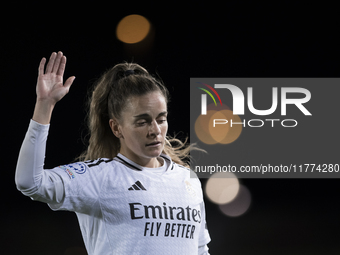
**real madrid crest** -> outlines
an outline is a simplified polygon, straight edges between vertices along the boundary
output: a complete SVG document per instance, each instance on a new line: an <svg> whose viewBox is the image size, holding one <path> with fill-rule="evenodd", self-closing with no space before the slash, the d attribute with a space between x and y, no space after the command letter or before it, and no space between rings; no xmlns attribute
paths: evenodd
<svg viewBox="0 0 340 255"><path fill-rule="evenodd" d="M185 181L186 189L189 194L193 197L197 196L196 195L194 188L192 186L189 181Z"/></svg>

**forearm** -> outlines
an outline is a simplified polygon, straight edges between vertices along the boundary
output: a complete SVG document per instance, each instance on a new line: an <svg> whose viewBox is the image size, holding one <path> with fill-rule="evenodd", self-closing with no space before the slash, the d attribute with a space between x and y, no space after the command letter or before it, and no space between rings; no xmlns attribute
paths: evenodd
<svg viewBox="0 0 340 255"><path fill-rule="evenodd" d="M16 183L18 189L22 191L33 189L29 193L34 193L40 184L42 176L44 163L46 143L52 112L54 108L54 103L51 102L51 100L41 100L37 98L37 99L31 123L30 124L24 140L21 147L17 164L15 179Z"/></svg>
<svg viewBox="0 0 340 255"><path fill-rule="evenodd" d="M26 135L21 147L17 164L15 179L16 183L18 189L22 191L28 191L29 193L35 192L40 184L43 170L45 154L46 143L52 111L53 111L54 105L46 101L37 100L34 111L33 117ZM29 192L30 189L34 189Z"/></svg>
<svg viewBox="0 0 340 255"><path fill-rule="evenodd" d="M44 163L46 143L49 127L49 125L42 125L31 120L29 127L22 145L20 151L16 170L15 179L17 187L20 190L27 193L26 195L30 195L37 191L41 183L42 176Z"/></svg>
<svg viewBox="0 0 340 255"><path fill-rule="evenodd" d="M60 177L52 171L48 171L44 170L44 163L46 144L49 129L49 125L42 125L32 120L31 121L21 148L18 159L15 177L17 188L19 190L25 195L30 197L35 200L53 204L54 203L60 203L64 198L64 189L63 182Z"/></svg>

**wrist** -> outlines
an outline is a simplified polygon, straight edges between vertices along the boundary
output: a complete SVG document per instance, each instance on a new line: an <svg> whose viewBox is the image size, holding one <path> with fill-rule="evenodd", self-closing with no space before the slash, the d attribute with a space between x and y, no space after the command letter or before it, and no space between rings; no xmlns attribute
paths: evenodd
<svg viewBox="0 0 340 255"><path fill-rule="evenodd" d="M46 107L54 107L56 103L54 100L48 99L39 98L37 97L36 101L36 105L38 104L43 106Z"/></svg>
<svg viewBox="0 0 340 255"><path fill-rule="evenodd" d="M41 124L49 124L50 122L51 117L53 109L54 109L55 103L52 102L48 100L41 100L37 99L35 107L34 112L32 119L37 122Z"/></svg>

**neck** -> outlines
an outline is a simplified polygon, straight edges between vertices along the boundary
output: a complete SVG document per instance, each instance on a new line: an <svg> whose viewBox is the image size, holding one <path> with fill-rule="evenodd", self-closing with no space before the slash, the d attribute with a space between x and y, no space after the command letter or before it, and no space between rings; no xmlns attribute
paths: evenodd
<svg viewBox="0 0 340 255"><path fill-rule="evenodd" d="M157 168L162 166L161 162L157 159L159 158L151 158L147 163L142 165L143 167L152 168ZM138 162L135 163L139 164Z"/></svg>
<svg viewBox="0 0 340 255"><path fill-rule="evenodd" d="M120 155L121 154L127 158L131 160L137 164L143 167L152 168L157 168L162 166L163 164L164 163L157 158L159 157L155 158L141 158L137 156L131 155L127 155L124 151L120 151Z"/></svg>

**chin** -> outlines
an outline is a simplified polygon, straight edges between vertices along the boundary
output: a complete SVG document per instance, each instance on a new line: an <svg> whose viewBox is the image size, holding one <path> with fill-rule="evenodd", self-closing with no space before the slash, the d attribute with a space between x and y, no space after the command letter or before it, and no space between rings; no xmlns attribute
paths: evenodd
<svg viewBox="0 0 340 255"><path fill-rule="evenodd" d="M163 148L155 150L151 151L149 151L145 154L152 158L156 158L160 156L162 154L163 150Z"/></svg>
<svg viewBox="0 0 340 255"><path fill-rule="evenodd" d="M162 152L162 151L158 152L155 152L149 153L149 156L152 158L156 158L160 156Z"/></svg>

